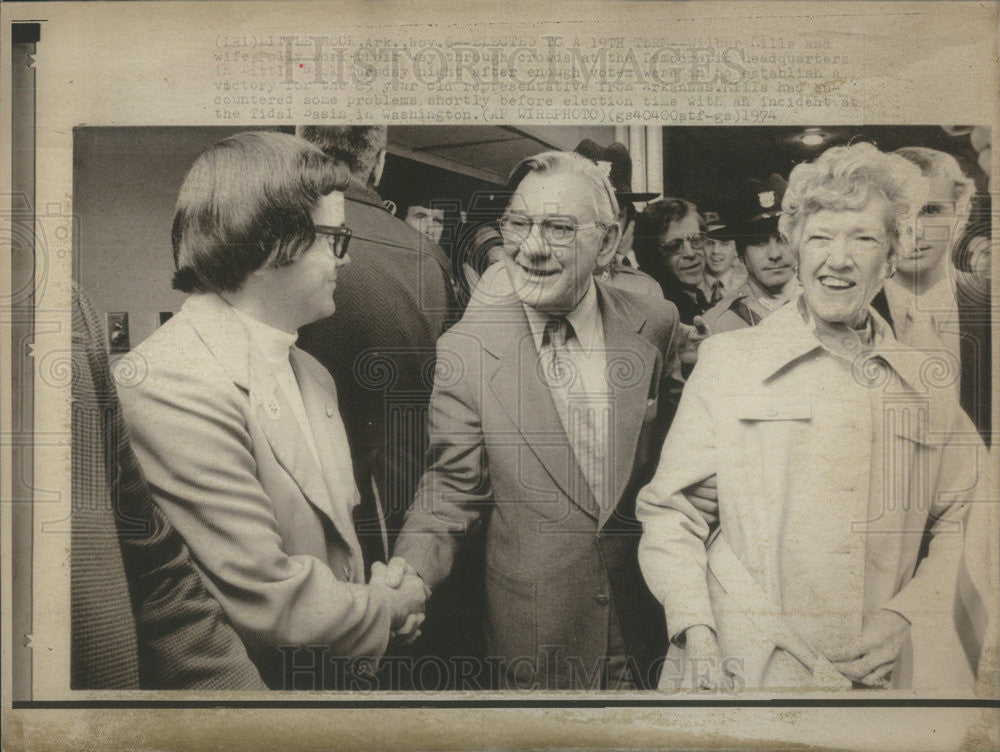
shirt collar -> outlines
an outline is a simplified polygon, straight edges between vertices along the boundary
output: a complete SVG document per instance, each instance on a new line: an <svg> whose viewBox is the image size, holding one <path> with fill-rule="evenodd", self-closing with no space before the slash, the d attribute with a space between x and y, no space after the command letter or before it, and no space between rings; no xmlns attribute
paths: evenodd
<svg viewBox="0 0 1000 752"><path fill-rule="evenodd" d="M290 349L297 339L297 333L290 333L270 326L234 307L233 309L246 327L251 341L262 353L266 361L272 364L280 364L288 362Z"/></svg>
<svg viewBox="0 0 1000 752"><path fill-rule="evenodd" d="M928 312L952 313L957 309L956 286L956 275L953 268L949 263L946 273L943 278L919 295L920 301L919 309ZM893 320L900 320L908 314L918 296L914 294L893 278L888 278L884 284L884 290Z"/></svg>
<svg viewBox="0 0 1000 752"><path fill-rule="evenodd" d="M770 339L758 351L762 368L761 377L765 381L798 359L818 349L853 363L866 356L877 356L883 359L897 375L912 387L918 388L920 384L920 370L923 364L918 351L901 345L896 341L888 324L869 306L868 337L863 337L847 327L818 327L806 308L804 299L801 294L766 319L754 329Z"/></svg>
<svg viewBox="0 0 1000 752"><path fill-rule="evenodd" d="M596 286L591 280L588 289L575 309L567 314L566 318L571 325L583 351L589 352L599 344L602 323L597 299ZM523 305L535 343L536 349L540 349L542 344L545 326L551 316L540 312L529 306Z"/></svg>

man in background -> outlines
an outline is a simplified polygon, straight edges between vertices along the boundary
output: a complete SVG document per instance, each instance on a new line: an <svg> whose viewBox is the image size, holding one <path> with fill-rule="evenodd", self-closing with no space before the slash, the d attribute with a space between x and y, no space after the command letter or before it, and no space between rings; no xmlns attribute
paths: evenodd
<svg viewBox="0 0 1000 752"><path fill-rule="evenodd" d="M446 257L439 246L391 213L376 190L385 165L387 130L386 126L306 126L298 129L299 134L348 167L353 177L345 192L345 221L352 231L349 266L341 267L334 296L337 311L333 317L308 325L299 332L298 345L318 359L332 373L351 450L356 483L362 498L354 517L367 568L375 561L387 562L425 466L427 408L431 393L437 339L450 324L458 307ZM408 659L423 653L444 657L454 653L473 654L477 651L479 614L474 594L464 585L471 563L435 593L428 605L422 640L402 650ZM395 688L409 688L413 683L405 664L386 681ZM427 689L448 689L450 677L443 677L441 683Z"/></svg>
<svg viewBox="0 0 1000 752"><path fill-rule="evenodd" d="M948 153L922 147L904 147L895 152L918 166L929 183L928 200L918 215L915 239L899 253L895 274L885 282L883 290L873 301L873 305L892 327L896 338L904 344L923 350L954 367L953 382L963 408L972 419L986 444L990 447L991 409L991 333L989 288L977 283L974 272L957 271L952 261L952 250L962 236L967 223L975 187L974 181L965 175L956 159Z"/></svg>
<svg viewBox="0 0 1000 752"><path fill-rule="evenodd" d="M705 314L704 321L710 334L753 326L786 303L800 288L795 277L795 259L790 246L779 236L778 223L786 182L776 173L766 182L747 180L741 186L736 199L723 216L725 224L708 233L710 239L734 243L736 251L747 270L747 279L737 288L732 290Z"/></svg>
<svg viewBox="0 0 1000 752"><path fill-rule="evenodd" d="M432 208L423 204L413 204L406 208L404 220L406 224L418 231L434 243L440 243L443 234L445 219L445 212L443 208Z"/></svg>
<svg viewBox="0 0 1000 752"><path fill-rule="evenodd" d="M340 271L335 292L336 322L328 318L302 328L298 344L322 363L335 378L340 407L351 448L356 480L362 499L358 530L367 563L387 559L422 470L426 445L425 422L435 358L435 342L448 325L455 303L447 260L438 246L389 212L376 190L385 165L387 130L385 126L305 126L298 133L350 169L352 180L345 192L345 219L352 231L350 264ZM384 514L384 534L377 515Z"/></svg>
<svg viewBox="0 0 1000 752"><path fill-rule="evenodd" d="M585 139L576 146L575 151L593 161L606 173L613 187L619 204L618 223L621 233L615 255L611 262L597 272L603 281L619 288L659 297L662 293L655 279L638 269L638 264L633 248L636 211L635 203L645 202L655 198L658 194L654 192L633 192L631 183L632 171L631 155L623 144L616 142L604 148L590 139Z"/></svg>
<svg viewBox="0 0 1000 752"><path fill-rule="evenodd" d="M709 242L706 252L705 284L704 289L710 304L714 305L727 295L732 293L745 281L747 273L739 257L735 240L719 238L717 231L725 227L717 212L709 211L704 214Z"/></svg>
<svg viewBox="0 0 1000 752"><path fill-rule="evenodd" d="M695 325L695 317L700 317L711 305L704 292L705 272L705 253L709 243L704 222L694 204L680 198L664 198L648 204L636 219L635 249L640 267L660 284L663 296L677 307L682 324Z"/></svg>

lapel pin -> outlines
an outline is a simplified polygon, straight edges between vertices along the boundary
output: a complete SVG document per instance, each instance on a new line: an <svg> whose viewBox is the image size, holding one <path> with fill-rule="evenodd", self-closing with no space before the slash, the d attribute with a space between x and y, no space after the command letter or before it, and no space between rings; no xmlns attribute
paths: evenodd
<svg viewBox="0 0 1000 752"><path fill-rule="evenodd" d="M269 415L272 419L276 419L280 416L280 411L278 403L273 394L268 400L265 407Z"/></svg>

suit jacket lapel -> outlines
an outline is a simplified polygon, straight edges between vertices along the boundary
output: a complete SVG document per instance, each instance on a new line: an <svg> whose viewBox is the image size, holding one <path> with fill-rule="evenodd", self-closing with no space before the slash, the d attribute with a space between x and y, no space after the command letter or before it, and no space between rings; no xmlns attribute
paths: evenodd
<svg viewBox="0 0 1000 752"><path fill-rule="evenodd" d="M297 483L305 496L333 522L337 522L321 472L318 468L285 394L265 372L260 371L251 363L250 402L255 405L256 416L277 460Z"/></svg>
<svg viewBox="0 0 1000 752"><path fill-rule="evenodd" d="M252 343L245 327L231 307L216 294L193 295L184 303L184 310L201 338L223 366L236 385L247 391L257 419L277 460L294 480L310 503L331 520L341 535L345 535L343 515L336 515L321 469L317 465L287 399L270 374L262 355ZM321 443L317 438L317 447L320 452ZM303 393L303 399L309 409Z"/></svg>
<svg viewBox="0 0 1000 752"><path fill-rule="evenodd" d="M655 394L663 365L659 350L640 334L646 318L632 315L612 289L598 283L598 289L604 329L607 363L606 371L611 392L612 424L608 450L613 460L609 487L612 491L612 503L602 511L599 522L603 526L619 502L631 476L639 437L649 401L663 396Z"/></svg>
<svg viewBox="0 0 1000 752"><path fill-rule="evenodd" d="M319 469L326 492L322 499L328 508L324 510L333 522L340 535L360 560L361 550L351 512L359 501L354 479L349 444L339 421L335 423L333 418L339 416L337 406L332 395L313 375L307 360L309 356L294 347L291 352L291 361L300 389L321 464ZM308 447L304 447L309 463L309 483L316 484L316 466ZM333 434L339 427L340 435ZM338 446L342 453L335 451Z"/></svg>
<svg viewBox="0 0 1000 752"><path fill-rule="evenodd" d="M575 457L548 386L539 367L538 353L526 317L517 303L521 318L508 327L509 336L494 344L485 345L486 352L497 359L497 366L490 381L490 388L527 445L565 495L585 512L596 520L601 515L596 499Z"/></svg>

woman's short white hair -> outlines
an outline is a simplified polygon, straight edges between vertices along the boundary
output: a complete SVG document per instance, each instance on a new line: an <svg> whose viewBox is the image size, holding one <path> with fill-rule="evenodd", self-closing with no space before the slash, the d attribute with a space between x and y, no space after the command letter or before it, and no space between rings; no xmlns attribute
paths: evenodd
<svg viewBox="0 0 1000 752"><path fill-rule="evenodd" d="M812 162L797 165L790 173L788 186L782 201L782 213L779 219L779 233L794 249L798 248L805 219L812 214L825 209L836 211L861 209L874 197L882 197L890 208L884 219L892 253L899 250L902 234L914 232L914 219L926 200L929 183L916 165L901 156L884 153L871 144L863 143L830 148Z"/></svg>
<svg viewBox="0 0 1000 752"><path fill-rule="evenodd" d="M576 152L560 151L548 151L524 159L515 166L508 177L508 188L513 192L528 173L550 174L561 174L570 173L579 175L587 184L593 194L595 215L598 221L608 226L616 221L619 213L619 205L607 171L590 159Z"/></svg>

